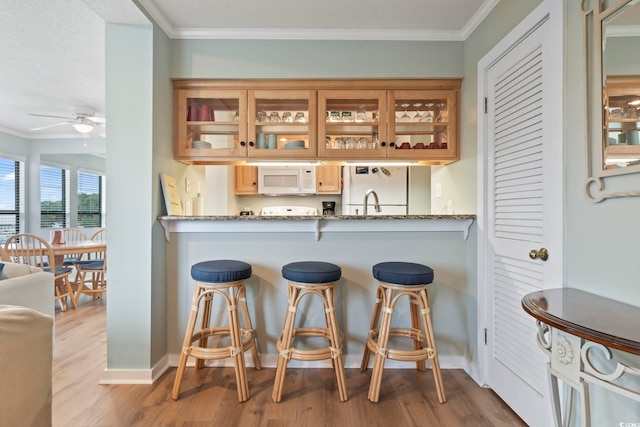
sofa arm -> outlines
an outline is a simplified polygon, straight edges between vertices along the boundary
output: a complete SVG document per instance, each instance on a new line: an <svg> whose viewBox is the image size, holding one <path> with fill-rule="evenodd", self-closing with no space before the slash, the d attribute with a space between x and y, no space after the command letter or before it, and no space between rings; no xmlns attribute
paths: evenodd
<svg viewBox="0 0 640 427"><path fill-rule="evenodd" d="M23 307L0 305L0 426L50 426L52 422L52 390L53 318Z"/></svg>
<svg viewBox="0 0 640 427"><path fill-rule="evenodd" d="M53 317L55 313L54 297L54 274L43 272L36 272L29 274L0 280L0 304L26 307L47 315Z"/></svg>

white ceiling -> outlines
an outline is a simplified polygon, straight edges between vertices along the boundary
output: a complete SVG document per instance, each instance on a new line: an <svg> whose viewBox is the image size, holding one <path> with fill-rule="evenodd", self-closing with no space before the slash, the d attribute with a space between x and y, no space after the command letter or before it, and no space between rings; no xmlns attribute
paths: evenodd
<svg viewBox="0 0 640 427"><path fill-rule="evenodd" d="M57 123L60 119L31 116L27 113L69 116L71 106L84 105L94 108L97 116L104 117L105 101L105 22L148 25L147 19L131 0L1 0L0 13L0 131L27 138L78 137L70 126L60 126L31 132L32 128ZM365 40L464 40L499 0L334 0L315 1L303 0L140 0L141 4L171 38L296 39Z"/></svg>

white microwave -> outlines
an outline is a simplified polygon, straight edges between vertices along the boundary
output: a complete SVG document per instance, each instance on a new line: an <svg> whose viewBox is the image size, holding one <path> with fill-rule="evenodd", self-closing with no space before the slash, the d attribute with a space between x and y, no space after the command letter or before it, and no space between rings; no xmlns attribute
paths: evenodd
<svg viewBox="0 0 640 427"><path fill-rule="evenodd" d="M258 193L268 195L311 195L316 193L316 170L315 166L305 166L288 165L284 166L258 166Z"/></svg>

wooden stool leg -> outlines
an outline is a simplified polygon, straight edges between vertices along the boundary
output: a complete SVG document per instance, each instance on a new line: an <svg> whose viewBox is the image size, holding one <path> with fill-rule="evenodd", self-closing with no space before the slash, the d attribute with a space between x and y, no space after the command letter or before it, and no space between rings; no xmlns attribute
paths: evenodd
<svg viewBox="0 0 640 427"><path fill-rule="evenodd" d="M332 286L324 290L324 297L325 311L327 318L327 324L330 336L330 347L337 380L337 383L340 396L340 400L344 402L348 400L348 395L342 355L342 347L335 312L334 299L334 290Z"/></svg>
<svg viewBox="0 0 640 427"><path fill-rule="evenodd" d="M178 400L181 384L189 353L189 348L192 344L191 340L193 335L197 316L199 300L199 295L201 290L196 284L191 309L185 334L181 351L180 359L178 365L171 398L174 400Z"/></svg>
<svg viewBox="0 0 640 427"><path fill-rule="evenodd" d="M229 331L231 340L230 355L233 359L238 393L238 398L241 403L249 399L248 383L246 376L246 371L244 354L242 342L241 329L238 313L238 299L234 294L236 288L230 288L229 291L230 296L228 309L229 319Z"/></svg>
<svg viewBox="0 0 640 427"><path fill-rule="evenodd" d="M423 323L425 325L427 341L428 346L433 350L433 357L431 358L432 364L432 369L437 391L439 403L443 403L446 402L446 398L442 380L440 368L431 319L429 299L428 294L426 290L420 291L421 308Z"/></svg>
<svg viewBox="0 0 640 427"><path fill-rule="evenodd" d="M373 402L378 402L379 398L382 375L387 356L389 335L390 331L391 320L393 309L393 289L386 289L384 293L385 294L383 302L381 325L377 342L377 348L375 356L368 396L369 400Z"/></svg>
<svg viewBox="0 0 640 427"><path fill-rule="evenodd" d="M280 346L277 366L273 392L272 393L272 398L274 402L281 402L284 379L288 362L290 355L291 343L293 336L296 312L297 308L299 289L289 286L288 309L282 334L278 340Z"/></svg>
<svg viewBox="0 0 640 427"><path fill-rule="evenodd" d="M378 328L378 323L380 319L380 316L383 298L383 289L379 286L376 292L376 299L373 313L372 318L370 325L369 332L369 336L376 329ZM367 369L369 361L370 355L370 348L369 350L366 340L365 343L365 347L361 364L361 371L363 372Z"/></svg>
<svg viewBox="0 0 640 427"><path fill-rule="evenodd" d="M214 293L204 291L207 293L204 297L203 309L201 323L201 330L204 330L210 327L210 322ZM205 336L199 340L198 346L203 348L207 348L208 346L209 337ZM196 358L196 369L202 369L205 364L205 359Z"/></svg>
<svg viewBox="0 0 640 427"><path fill-rule="evenodd" d="M421 328L421 324L419 308L419 301L415 295L410 295L410 303L411 325L412 329L419 333L422 329ZM416 367L418 371L426 371L426 364L424 360L416 361ZM423 348L423 343L419 340L413 340L414 348L415 350L419 350Z"/></svg>
<svg viewBox="0 0 640 427"><path fill-rule="evenodd" d="M261 370L261 366L258 349L258 343L257 336L252 324L247 304L246 297L246 290L243 284L240 290L239 302L240 306L241 306L244 324L246 329L252 331L253 335L253 346L250 351L251 351L252 358L255 370Z"/></svg>

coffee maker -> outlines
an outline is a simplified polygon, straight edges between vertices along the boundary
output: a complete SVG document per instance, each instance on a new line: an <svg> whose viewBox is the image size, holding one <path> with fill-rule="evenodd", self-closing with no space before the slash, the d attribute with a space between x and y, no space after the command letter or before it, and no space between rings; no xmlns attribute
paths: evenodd
<svg viewBox="0 0 640 427"><path fill-rule="evenodd" d="M323 215L335 215L335 202L331 201L322 201L323 211Z"/></svg>

